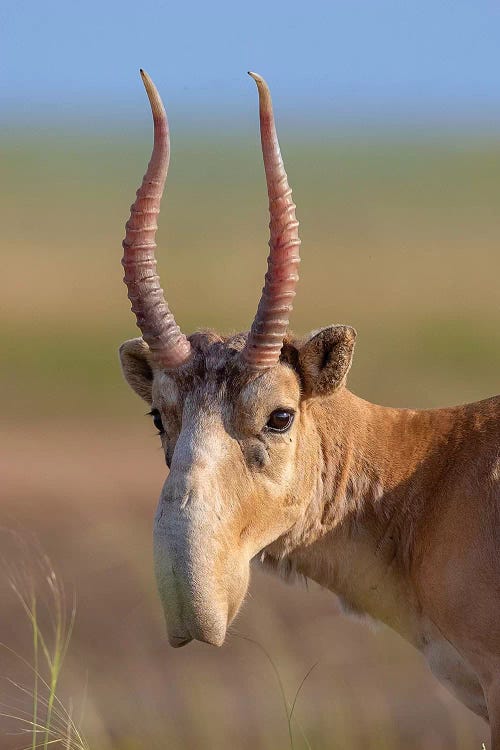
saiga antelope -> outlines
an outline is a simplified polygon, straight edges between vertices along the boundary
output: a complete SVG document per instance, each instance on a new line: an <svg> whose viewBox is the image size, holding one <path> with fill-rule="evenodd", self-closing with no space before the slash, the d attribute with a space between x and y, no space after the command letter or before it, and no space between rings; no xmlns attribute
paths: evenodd
<svg viewBox="0 0 500 750"><path fill-rule="evenodd" d="M287 332L298 277L299 251L298 224L276 134L269 90L264 80L251 72L259 92L261 141L270 207L270 252L264 288L250 332L227 337L208 330L186 337L177 325L161 290L154 257L156 224L169 161L169 133L165 111L158 93L147 74L142 73L154 120L154 146L150 162L126 226L123 262L128 295L143 337L124 342L119 351L126 381L150 406L170 471L162 489L154 525L155 570L171 645L179 647L195 639L219 646L247 591L250 561L255 557L281 571L294 570L338 594L348 608L386 623L422 652L434 673L464 704L491 723L492 750L500 750L500 397L453 408L420 411L380 407L358 398L345 387L357 333L348 325L331 325L298 340Z"/></svg>

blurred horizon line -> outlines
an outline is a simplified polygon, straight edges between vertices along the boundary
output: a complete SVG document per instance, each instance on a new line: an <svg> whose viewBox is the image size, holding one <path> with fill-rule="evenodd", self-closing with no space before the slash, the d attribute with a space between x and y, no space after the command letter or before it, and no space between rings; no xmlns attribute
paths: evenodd
<svg viewBox="0 0 500 750"><path fill-rule="evenodd" d="M500 138L500 104L480 113L449 107L446 112L415 111L400 108L395 111L376 111L365 108L329 107L321 106L298 110L293 107L280 107L276 114L279 133L300 141L327 136L333 140L366 139L383 140L400 136L402 141L438 139L451 135L468 138ZM151 128L151 118L146 103L143 108L123 109L123 102L115 107L108 105L104 108L98 99L77 105L60 109L55 116L53 108L29 110L21 108L4 108L0 118L3 141L14 136L46 137L51 134L59 134L70 129L81 137L111 133L121 141L140 138ZM207 108L201 103L192 107L169 105L168 112L172 137L181 137L185 133L200 140L258 132L258 120L255 108L251 111L244 111L241 107L232 111L228 109L225 116L220 114L220 108ZM204 120L200 122L200 111Z"/></svg>
<svg viewBox="0 0 500 750"><path fill-rule="evenodd" d="M331 92L321 93L301 89L297 94L277 85L273 90L274 109L278 127L293 133L310 127L313 132L339 133L342 137L348 132L360 133L373 132L377 135L395 131L412 132L500 133L500 97L484 91L468 94L425 92L416 96L396 90L390 94L349 92L332 88ZM64 128L78 123L83 128L98 132L125 126L132 131L142 131L150 122L149 108L142 86L135 89L109 93L71 90L61 97L53 93L44 97L20 94L4 96L0 122L3 128L27 129ZM198 130L212 134L221 130L228 133L254 130L258 125L258 107L256 94L253 90L225 89L222 94L218 86L180 90L159 81L158 85L168 113L172 131L181 128L192 133Z"/></svg>

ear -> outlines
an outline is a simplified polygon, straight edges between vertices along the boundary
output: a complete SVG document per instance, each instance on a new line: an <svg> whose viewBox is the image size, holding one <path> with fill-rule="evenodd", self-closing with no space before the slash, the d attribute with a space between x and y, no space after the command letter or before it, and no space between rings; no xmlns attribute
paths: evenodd
<svg viewBox="0 0 500 750"><path fill-rule="evenodd" d="M151 354L148 346L142 338L136 338L125 342L120 346L119 353L123 375L130 386L141 398L151 405L152 401L152 392L153 372L150 363Z"/></svg>
<svg viewBox="0 0 500 750"><path fill-rule="evenodd" d="M349 326L339 325L333 325L322 329L318 332L313 333L305 342L294 344L295 354L287 353L286 358L298 372L301 380L305 396L327 395L345 383L346 377L351 365L356 335L355 329Z"/></svg>

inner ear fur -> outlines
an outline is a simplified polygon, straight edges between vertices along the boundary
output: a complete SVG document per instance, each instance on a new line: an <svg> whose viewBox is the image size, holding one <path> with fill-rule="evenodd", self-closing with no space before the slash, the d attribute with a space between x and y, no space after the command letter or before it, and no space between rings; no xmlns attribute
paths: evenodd
<svg viewBox="0 0 500 750"><path fill-rule="evenodd" d="M124 342L119 349L119 353L122 371L126 381L135 392L145 401L151 406L152 401L152 393L153 371L150 363L151 357L150 349L146 343L142 338L136 338Z"/></svg>
<svg viewBox="0 0 500 750"><path fill-rule="evenodd" d="M305 396L326 395L345 383L347 375L351 365L356 336L356 330L350 326L342 325L331 325L311 334L304 342L286 342L283 348L282 358L290 364L299 374Z"/></svg>

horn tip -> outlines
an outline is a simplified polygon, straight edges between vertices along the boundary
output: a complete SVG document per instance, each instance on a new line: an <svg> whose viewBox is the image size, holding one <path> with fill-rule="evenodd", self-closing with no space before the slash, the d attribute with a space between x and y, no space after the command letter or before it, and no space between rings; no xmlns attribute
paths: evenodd
<svg viewBox="0 0 500 750"><path fill-rule="evenodd" d="M147 95L151 105L153 116L159 118L165 117L165 111L159 94L152 80L146 71L141 68L140 73Z"/></svg>
<svg viewBox="0 0 500 750"><path fill-rule="evenodd" d="M264 79L258 74L254 72L250 71L247 71L249 76L258 83L264 83Z"/></svg>

